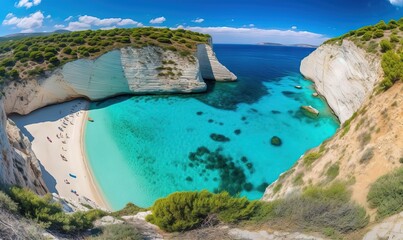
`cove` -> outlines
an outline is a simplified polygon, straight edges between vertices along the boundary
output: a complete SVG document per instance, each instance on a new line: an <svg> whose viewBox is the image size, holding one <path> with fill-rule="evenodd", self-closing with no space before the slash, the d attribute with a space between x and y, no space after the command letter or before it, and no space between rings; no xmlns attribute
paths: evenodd
<svg viewBox="0 0 403 240"><path fill-rule="evenodd" d="M209 92L204 94L118 97L91 104L89 115L95 122L88 122L85 131L85 147L90 167L102 193L112 208L116 210L131 202L142 207L150 207L155 200L176 191L190 191L206 189L214 192L224 190L253 199L258 199L262 196L266 186L277 179L280 174L290 168L306 150L316 146L334 134L338 127L338 121L332 114L325 101L313 96L313 85L299 74L299 62L313 50L308 48L262 46L255 45L213 45L219 60L228 68L238 76L238 81L233 83L209 83ZM310 105L321 111L318 118L307 117L300 109L300 105ZM274 146L269 143L273 136L279 136L282 141L282 146ZM300 85L303 89L295 89L295 85Z"/></svg>

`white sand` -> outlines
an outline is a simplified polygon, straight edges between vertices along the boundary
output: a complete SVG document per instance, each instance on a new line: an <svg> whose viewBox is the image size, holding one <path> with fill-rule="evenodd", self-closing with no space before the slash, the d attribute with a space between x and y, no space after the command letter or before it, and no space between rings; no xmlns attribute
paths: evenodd
<svg viewBox="0 0 403 240"><path fill-rule="evenodd" d="M89 102L83 99L46 107L38 110L26 116L13 116L12 118L30 139L32 143L32 149L41 163L44 179L49 189L52 193L56 193L61 197L69 200L77 204L79 202L87 203L91 205L95 202L99 206L106 209L110 209L100 193L96 184L88 167L85 153L83 147L83 135L85 126L87 119L87 111ZM72 178L69 174L77 175L77 178ZM77 191L77 195L70 191L73 190ZM62 154L66 158L63 160ZM47 139L48 136L52 142ZM67 180L69 184L65 182Z"/></svg>

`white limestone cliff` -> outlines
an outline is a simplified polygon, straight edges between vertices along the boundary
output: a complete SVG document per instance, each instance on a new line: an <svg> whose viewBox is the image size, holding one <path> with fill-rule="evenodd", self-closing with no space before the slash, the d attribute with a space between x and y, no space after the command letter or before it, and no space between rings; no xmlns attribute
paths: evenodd
<svg viewBox="0 0 403 240"><path fill-rule="evenodd" d="M375 84L382 75L382 71L379 59L366 53L365 50L358 48L352 41L344 40L341 45L337 44L325 44L321 46L313 52L301 62L300 70L303 75L314 82L318 92L325 97L329 105L342 123L349 119L357 109L361 106L368 94L372 92Z"/></svg>
<svg viewBox="0 0 403 240"><path fill-rule="evenodd" d="M7 119L3 106L3 100L0 95L0 183L8 185L16 185L32 189L39 194L43 194L47 192L47 188L42 179L42 176L38 160L31 149L31 144L27 137L24 136L15 124L11 120Z"/></svg>
<svg viewBox="0 0 403 240"><path fill-rule="evenodd" d="M199 61L200 65L201 74L204 79L220 81L234 81L238 78L218 61L212 48L208 45L200 44L197 49L197 57Z"/></svg>
<svg viewBox="0 0 403 240"><path fill-rule="evenodd" d="M202 44L198 48L198 57L190 56L184 57L175 52L164 50L158 47L146 47L138 49L132 48L125 48L109 52L94 60L82 59L70 62L40 78L15 82L4 88L5 100L5 110L7 114L12 113L27 114L36 109L52 104L59 103L79 97L84 97L94 101L117 95L126 94L180 93L203 92L207 87L202 78L220 81L236 81L235 75L222 65L218 61L210 46ZM199 49L204 49L206 54L200 54L204 51Z"/></svg>

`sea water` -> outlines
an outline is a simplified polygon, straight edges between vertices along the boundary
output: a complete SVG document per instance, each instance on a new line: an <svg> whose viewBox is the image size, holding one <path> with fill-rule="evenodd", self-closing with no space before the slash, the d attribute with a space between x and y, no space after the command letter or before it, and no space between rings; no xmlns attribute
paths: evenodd
<svg viewBox="0 0 403 240"><path fill-rule="evenodd" d="M208 93L188 95L136 96L119 97L91 104L90 117L95 121L87 123L85 135L85 146L90 166L102 193L113 209L121 209L128 201L142 207L150 207L155 200L177 191L190 191L206 189L213 192L226 191L253 199L261 198L267 185L276 180L280 174L289 169L306 150L316 146L333 135L338 127L338 121L332 114L325 101L312 95L314 91L312 83L304 79L299 73L299 62L313 50L308 48L261 46L247 45L214 45L214 49L219 60L228 68L238 76L238 81L231 83L210 82ZM320 111L319 117L313 118L304 114L299 108L303 105L311 105ZM270 139L277 135L282 141L281 146L273 146ZM300 85L303 89L296 89L295 85Z"/></svg>

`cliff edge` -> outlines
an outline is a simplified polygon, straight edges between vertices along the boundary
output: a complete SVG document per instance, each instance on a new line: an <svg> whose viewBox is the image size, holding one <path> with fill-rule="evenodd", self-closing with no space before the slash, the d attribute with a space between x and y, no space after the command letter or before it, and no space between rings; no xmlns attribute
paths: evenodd
<svg viewBox="0 0 403 240"><path fill-rule="evenodd" d="M325 97L329 105L342 123L349 119L358 109L363 103L365 99L374 88L374 84L382 78L382 70L379 57L369 54L364 50L358 47L352 42L348 40L343 40L341 44L325 44L321 46L313 52L301 62L300 71L306 78L313 81L318 92Z"/></svg>

